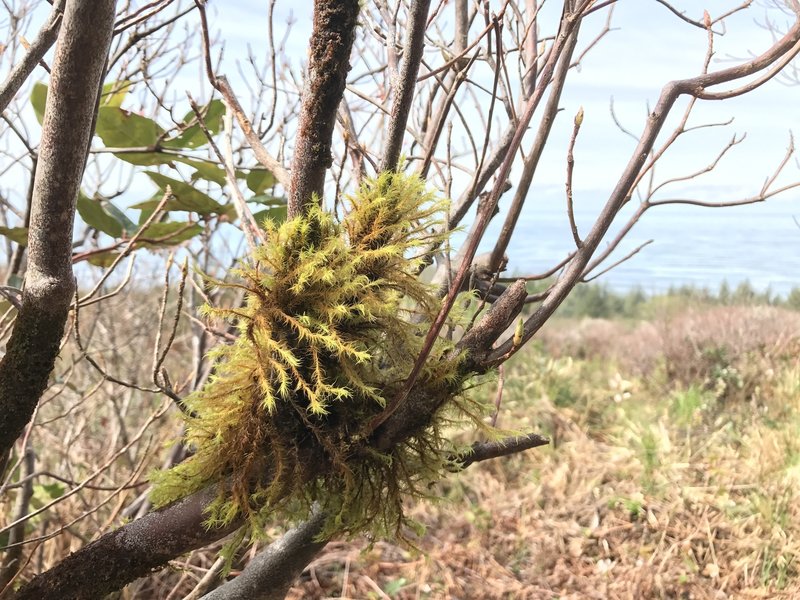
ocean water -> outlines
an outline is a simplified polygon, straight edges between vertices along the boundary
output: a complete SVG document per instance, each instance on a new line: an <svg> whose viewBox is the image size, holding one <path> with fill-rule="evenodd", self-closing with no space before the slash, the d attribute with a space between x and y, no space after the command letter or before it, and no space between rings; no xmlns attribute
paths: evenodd
<svg viewBox="0 0 800 600"><path fill-rule="evenodd" d="M651 238L655 241L598 280L619 292L638 287L649 293L664 292L671 286L690 285L715 289L725 280L732 286L748 280L755 289L785 295L794 287L800 286L800 196L795 194L747 206L720 208L707 208L683 205L658 206L648 210L603 266L609 265ZM529 199L508 252L510 274L528 274L546 271L566 256L574 247L566 215L563 190L551 189ZM576 201L576 216L579 232L585 235L602 205L603 197L598 193L581 195ZM636 198L618 217L598 251L615 235L636 207ZM489 251L505 215L499 214L492 223L481 251ZM705 194L702 199L726 197L726 194Z"/></svg>

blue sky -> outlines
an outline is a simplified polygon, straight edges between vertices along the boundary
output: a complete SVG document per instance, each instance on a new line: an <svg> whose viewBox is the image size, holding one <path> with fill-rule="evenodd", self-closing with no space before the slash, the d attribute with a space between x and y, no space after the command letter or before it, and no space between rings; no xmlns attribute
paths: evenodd
<svg viewBox="0 0 800 600"><path fill-rule="evenodd" d="M627 128L638 133L644 124L648 105L653 105L665 81L698 75L706 47L705 31L686 25L654 0L619 0L612 25L615 29L586 57L579 72L572 73L562 99L563 114L557 119L551 143L540 164L533 191L555 203L563 217L564 159L573 116L582 105L586 115L576 148L575 197L578 222L590 223L635 147L633 141L615 128L608 109L612 96L618 117ZM664 159L658 169L658 179L684 175L707 165L734 134L748 134L745 142L729 153L715 172L695 182L673 186L668 195L724 201L754 194L784 155L791 131L800 132L800 87L771 82L749 95L720 103L700 102L689 124L735 120L726 129L706 129L686 137ZM704 236L702 219L712 219L738 231L737 235L717 240L714 261L720 265L752 262L752 279L763 263L770 263L768 253L754 262L752 253L737 240L745 239L749 221L764 213L781 229L774 238L783 240L779 251L783 258L800 256L800 234L792 218L800 216L800 191L794 191L746 211L687 212L684 221L667 215L661 220L652 211L645 226L632 232L631 241L620 249L622 254L651 234L650 223L655 227L656 244L647 250L649 257L665 255L664 261L674 264L687 260L680 248L710 247ZM247 62L248 46L257 57L267 53L267 3L262 0L210 0L209 7L212 31L226 44L221 72L229 76L237 90L246 94L235 64ZM765 13L765 5L756 5L726 21L726 35L716 37L716 54L711 69L725 68L767 48L772 41L772 34L758 24L768 15L782 20L777 12ZM289 17L295 22L287 39L286 56L297 71L304 64L310 31L312 0L276 0L275 38L283 39ZM530 255L520 269L551 265L562 258L571 238L563 226L559 238L532 247L527 241L518 253ZM197 99L205 99L209 91L199 64L195 64L171 84L171 93L184 103L186 89ZM674 5L696 19L702 18L702 5L713 15L727 12L741 0L680 0ZM128 194L134 202L151 194L151 183L144 176L135 178ZM763 285L795 277L791 260L784 260L773 276L765 276ZM599 14L585 22L581 39L586 43L603 24L605 17ZM541 207L532 207L527 218L533 232L541 219ZM800 180L800 168L793 162L782 181ZM770 245L769 229L753 244ZM625 266L607 279L625 275ZM491 6L498 10L501 0L491 0ZM636 259L631 268L641 266L644 259ZM529 230L522 230L521 239L524 243ZM550 11L561 5L553 1Z"/></svg>
<svg viewBox="0 0 800 600"><path fill-rule="evenodd" d="M617 116L630 131L639 132L644 124L648 107L653 105L666 81L699 75L708 40L705 31L686 25L653 0L619 0L612 25L616 29L589 54L579 72L571 74L561 104L565 113L557 121L551 144L542 161L535 182L544 198L552 198L564 212L557 198L564 193L564 156L573 116L582 105L586 114L576 149L576 209L579 222L589 224L632 153L634 142L616 129L608 109L613 96ZM800 234L792 218L800 215L800 191L793 191L764 205L728 210L670 208L651 211L620 248L620 255L653 236L657 242L634 260L611 272L604 280L621 288L642 280L650 290L662 290L669 282L717 285L724 277L733 283L748 278L762 289L768 286L784 292L796 282L796 256L800 255ZM688 124L734 120L727 128L701 130L682 139L659 165L658 180L684 175L706 166L733 135L747 134L746 141L729 153L714 172L693 182L671 186L666 196L722 201L754 195L785 154L791 130L800 133L800 87L771 82L750 95L721 102L700 102ZM786 19L761 4L725 20L726 35L716 37L712 70L728 67L768 48L774 39L772 33L760 25L767 15L781 23ZM557 237L552 228L542 234L541 225L551 222L542 206L532 206L524 215L514 251L518 270L550 266L569 250L570 235L564 222ZM227 63L244 57L247 43L256 51L265 47L266 11L263 1L246 0L219 8L214 25L228 41ZM303 62L310 29L311 2L295 3L277 1L275 23L276 37L281 37L286 18L295 20L286 48L295 67ZM729 0L682 0L673 4L692 18L701 19L703 6L715 17L741 3ZM584 25L582 40L591 40L606 18L599 14ZM800 170L795 162L788 166L782 182L800 179ZM502 2L492 0L495 10Z"/></svg>
<svg viewBox="0 0 800 600"><path fill-rule="evenodd" d="M586 115L577 147L576 187L591 189L611 185L633 149L632 141L617 130L610 116L609 106L612 96L619 119L634 132L639 131L644 123L648 102L652 105L665 81L697 75L706 49L706 32L681 22L655 1L637 0L619 0L612 25L616 28L586 59L580 72L571 76L561 104L569 118L561 120L569 126L556 133L553 145L560 150L547 157L537 181L542 184L563 185L563 150L573 114L583 105ZM693 136L665 161L661 172L665 175L678 175L706 164L733 135L747 133L747 141L732 153L721 166L719 175L707 178L702 184L745 190L755 190L783 155L788 143L790 130L800 131L800 88L771 83L752 94L720 103L706 102L697 107L692 122L735 120L726 130L706 130ZM255 50L265 48L266 4L259 0L243 0L226 4L210 3L215 12L214 26L227 41L225 57L232 73L232 61L245 59L247 43ZM759 53L770 45L773 35L757 23L764 21L765 7L756 5L726 21L727 33L716 38L716 56L711 69L724 68L752 53ZM275 34L280 39L286 20L291 16L295 22L286 48L296 66L304 60L306 43L310 34L311 2L287 2L279 0L276 5ZM673 3L690 16L701 20L703 5L713 16L728 11L741 1L709 0L701 5L694 0ZM582 39L590 40L593 32L603 24L604 17L598 13L584 28ZM497 9L502 2L492 0L491 5ZM769 16L780 17L773 9Z"/></svg>

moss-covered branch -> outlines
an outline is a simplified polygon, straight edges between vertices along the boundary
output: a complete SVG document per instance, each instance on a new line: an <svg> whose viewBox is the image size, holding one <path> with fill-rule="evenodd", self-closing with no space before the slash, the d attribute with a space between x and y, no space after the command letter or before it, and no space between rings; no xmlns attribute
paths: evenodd
<svg viewBox="0 0 800 600"><path fill-rule="evenodd" d="M267 225L267 242L238 271L240 282L229 284L247 290L247 306L235 309L209 309L211 313L233 320L240 332L235 343L218 348L216 375L202 390L188 397L187 444L197 449L193 456L182 464L157 476L156 502L162 505L213 483L222 483L219 500L210 512L210 523L226 524L245 515L254 532L262 530L262 517L280 509L288 519L306 517L312 504L318 503L331 517L326 533L356 533L368 528L378 535L396 532L403 521L403 495L424 495L425 483L439 478L451 449L439 428L458 416L461 388L470 375L462 369L452 343L439 338L419 381L417 398L425 398L431 409L417 411L423 418L403 428L401 443L375 449L365 431L405 379L419 353L424 333L439 308L433 288L417 279L413 273L435 242L442 242L441 223L447 206L426 190L423 180L389 171L348 198L349 210L340 224L313 203L304 214L279 226ZM435 420L438 409L449 404L453 413Z"/></svg>

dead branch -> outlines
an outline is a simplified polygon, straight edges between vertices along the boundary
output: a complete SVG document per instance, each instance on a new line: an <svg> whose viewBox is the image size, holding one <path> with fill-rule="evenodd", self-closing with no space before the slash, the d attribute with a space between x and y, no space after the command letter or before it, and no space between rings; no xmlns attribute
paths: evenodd
<svg viewBox="0 0 800 600"><path fill-rule="evenodd" d="M406 126L416 85L417 76L423 53L425 28L430 4L430 0L412 0L409 15L410 25L408 30L402 65L394 93L394 101L392 107L384 154L381 163L381 172L396 169L399 160Z"/></svg>
<svg viewBox="0 0 800 600"><path fill-rule="evenodd" d="M470 451L453 459L454 470L461 470L465 469L474 463L519 453L534 448L544 446L550 443L549 439L538 434L533 433L527 435L507 438L496 442L474 443Z"/></svg>
<svg viewBox="0 0 800 600"><path fill-rule="evenodd" d="M655 107L649 116L638 145L597 220L562 277L553 287L548 296L538 308L525 322L522 345L530 339L550 317L582 277L585 268L618 212L625 202L635 180L639 177L658 134L678 98L685 94L696 98L707 92L707 88L737 80L760 72L783 60L787 54L797 53L800 48L800 10L797 10L797 19L793 27L767 51L746 63L711 73L706 73L693 78L671 82L665 86ZM489 356L492 363L505 360L520 348L508 340Z"/></svg>

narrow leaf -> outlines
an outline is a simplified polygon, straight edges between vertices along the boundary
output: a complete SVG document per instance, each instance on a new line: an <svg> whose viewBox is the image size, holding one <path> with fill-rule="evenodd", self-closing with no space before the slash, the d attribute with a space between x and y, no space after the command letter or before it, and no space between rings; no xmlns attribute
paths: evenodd
<svg viewBox="0 0 800 600"><path fill-rule="evenodd" d="M88 225L114 238L118 238L122 236L123 232L123 226L113 215L106 211L102 203L98 200L89 198L81 191L78 196L77 205L77 210L84 222Z"/></svg>

